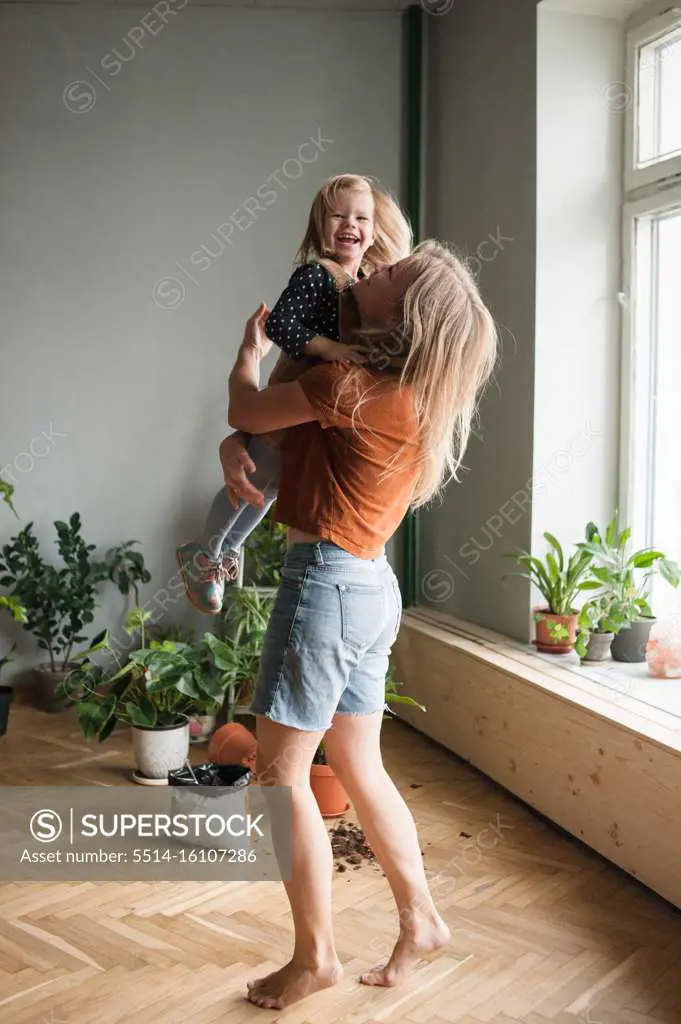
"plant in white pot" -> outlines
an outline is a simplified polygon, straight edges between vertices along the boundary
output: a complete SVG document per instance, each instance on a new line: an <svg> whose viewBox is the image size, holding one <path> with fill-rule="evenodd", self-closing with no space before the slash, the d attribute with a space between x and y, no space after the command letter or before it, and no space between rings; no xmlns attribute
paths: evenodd
<svg viewBox="0 0 681 1024"><path fill-rule="evenodd" d="M81 521L78 513L74 513L67 522L55 521L58 551L64 566L58 568L46 562L41 555L39 543L33 532L33 523L29 524L0 549L0 583L25 609L24 628L36 638L39 647L47 653L49 660L36 668L41 686L43 707L50 711L59 710L67 705L54 699L55 688L72 668L71 657L75 646L86 641L84 630L94 619L98 586L106 576L103 565L93 558L94 545L86 543L81 534Z"/></svg>
<svg viewBox="0 0 681 1024"><path fill-rule="evenodd" d="M650 608L649 580L657 573L675 589L681 580L681 571L676 563L654 548L646 548L629 553L631 529L619 530L617 513L603 535L592 522L587 527L588 540L577 545L581 550L593 558L590 588L600 590L600 596L607 602L609 618L618 626L612 644L612 659L622 662L645 662L645 649L652 626L656 620Z"/></svg>
<svg viewBox="0 0 681 1024"><path fill-rule="evenodd" d="M131 726L137 771L133 778L140 782L167 782L168 772L184 767L188 752L190 717L216 713L222 704L226 683L221 672L206 662L208 649L203 641L198 645L169 641L147 640L146 625L152 615L140 608L133 608L126 617L125 628L129 635L138 637L139 647L129 654L127 662L123 666L106 632L99 635L82 655L77 656L80 665L61 683L59 696L76 700L79 722L86 740L98 738L100 742L109 737L119 723ZM108 655L114 670L102 665L93 656Z"/></svg>

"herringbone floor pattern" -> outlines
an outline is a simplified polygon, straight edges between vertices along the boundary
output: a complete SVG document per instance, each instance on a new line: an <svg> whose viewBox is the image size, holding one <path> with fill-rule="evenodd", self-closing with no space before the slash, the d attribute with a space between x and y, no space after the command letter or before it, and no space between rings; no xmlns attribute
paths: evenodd
<svg viewBox="0 0 681 1024"><path fill-rule="evenodd" d="M336 935L347 978L342 985L283 1012L259 1010L243 1000L245 980L285 962L292 934L283 888L277 883L9 884L0 887L0 1020L5 1024L236 1024L276 1020L292 1024L455 1024L681 1024L681 914L539 818L478 773L401 724L392 721L384 729L385 760L417 818L427 867L438 903L453 932L452 943L439 958L419 966L406 986L388 991L358 986L357 974L389 948L396 928L389 891L379 868L366 866L334 875ZM124 732L99 749L83 743L71 714L49 717L23 706L12 710L9 733L0 742L0 784L13 784L19 771L25 784L127 784L132 755Z"/></svg>

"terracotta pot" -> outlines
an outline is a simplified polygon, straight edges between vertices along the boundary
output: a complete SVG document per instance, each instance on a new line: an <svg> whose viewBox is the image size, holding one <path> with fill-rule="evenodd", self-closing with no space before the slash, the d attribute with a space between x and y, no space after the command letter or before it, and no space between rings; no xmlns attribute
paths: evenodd
<svg viewBox="0 0 681 1024"><path fill-rule="evenodd" d="M240 723L233 722L222 726L215 731L211 737L208 749L208 760L218 764L243 764L254 770L257 750L257 741L254 735Z"/></svg>
<svg viewBox="0 0 681 1024"><path fill-rule="evenodd" d="M535 645L541 653L560 654L569 653L573 648L576 639L578 626L578 613L563 615L556 615L550 612L545 608L534 608L536 635ZM549 631L549 623L555 623L565 626L570 634L566 639L555 641Z"/></svg>
<svg viewBox="0 0 681 1024"><path fill-rule="evenodd" d="M312 764L311 769L310 784L323 817L327 818L338 817L347 811L350 805L347 793L328 765L322 765Z"/></svg>

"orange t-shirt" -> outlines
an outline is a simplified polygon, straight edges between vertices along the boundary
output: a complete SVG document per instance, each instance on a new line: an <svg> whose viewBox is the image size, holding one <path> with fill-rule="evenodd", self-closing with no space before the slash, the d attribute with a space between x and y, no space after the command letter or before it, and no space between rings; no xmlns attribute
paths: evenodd
<svg viewBox="0 0 681 1024"><path fill-rule="evenodd" d="M360 558L376 558L399 525L407 509L418 471L417 425L411 389L402 387L394 374L363 369L350 370L337 363L325 363L308 370L298 381L317 415L317 420L285 430L282 443L279 488L275 516L277 521L332 542ZM353 378L352 385L343 391L340 385L349 373ZM352 423L358 395L365 398Z"/></svg>

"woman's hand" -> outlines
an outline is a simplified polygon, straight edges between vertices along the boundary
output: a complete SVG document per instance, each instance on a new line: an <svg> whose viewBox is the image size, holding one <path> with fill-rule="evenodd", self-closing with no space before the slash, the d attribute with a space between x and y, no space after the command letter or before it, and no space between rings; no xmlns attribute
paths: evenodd
<svg viewBox="0 0 681 1024"><path fill-rule="evenodd" d="M266 356L273 346L272 342L267 336L264 329L265 322L270 313L265 303L261 303L257 311L247 321L241 349L255 356L259 363Z"/></svg>
<svg viewBox="0 0 681 1024"><path fill-rule="evenodd" d="M255 472L256 467L247 451L241 435L237 433L224 439L220 444L219 453L226 487L230 501L234 508L238 508L240 500L259 508L264 505L264 494L256 489L248 479L247 474Z"/></svg>

